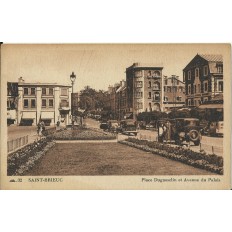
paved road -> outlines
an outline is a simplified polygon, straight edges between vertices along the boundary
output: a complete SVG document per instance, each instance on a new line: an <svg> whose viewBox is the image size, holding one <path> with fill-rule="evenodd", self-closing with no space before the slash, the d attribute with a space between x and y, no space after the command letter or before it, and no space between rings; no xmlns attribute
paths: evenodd
<svg viewBox="0 0 232 232"><path fill-rule="evenodd" d="M201 145L201 149L205 150L206 153L208 153L212 154L212 147L213 145L213 150L215 154L222 156L223 156L223 138L221 137L214 137L202 136ZM157 131L153 130L139 130L139 132L137 136L137 138L150 140L153 141L157 141ZM85 124L86 122L87 126L95 128L99 128L100 123L98 121L91 119L85 119ZM200 146L196 146L192 144L191 143L190 149L196 151L200 151ZM129 136L122 135L118 135L118 139L122 140L128 137Z"/></svg>

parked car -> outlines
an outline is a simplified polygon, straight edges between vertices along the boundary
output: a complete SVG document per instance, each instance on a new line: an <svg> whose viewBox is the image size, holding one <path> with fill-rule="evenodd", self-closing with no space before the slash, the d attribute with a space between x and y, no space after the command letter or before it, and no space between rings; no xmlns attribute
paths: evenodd
<svg viewBox="0 0 232 232"><path fill-rule="evenodd" d="M102 122L100 125L100 129L107 130L109 127L108 123L106 122Z"/></svg>
<svg viewBox="0 0 232 232"><path fill-rule="evenodd" d="M156 127L156 123L152 121L146 125L146 129L149 130L157 128Z"/></svg>
<svg viewBox="0 0 232 232"><path fill-rule="evenodd" d="M122 120L120 123L120 129L122 134L130 135L134 135L136 136L138 132L137 129L136 121L128 119L129 120Z"/></svg>
<svg viewBox="0 0 232 232"><path fill-rule="evenodd" d="M162 142L167 141L165 142L170 142L174 141L176 145L177 144L179 145L185 142L193 142L195 146L196 145L199 145L201 140L201 128L199 125L199 119L193 118L179 118L175 119L171 119L158 121L158 141Z"/></svg>
<svg viewBox="0 0 232 232"><path fill-rule="evenodd" d="M119 130L119 126L120 128L119 124L117 120L109 120L108 123L108 130L111 132L118 132Z"/></svg>

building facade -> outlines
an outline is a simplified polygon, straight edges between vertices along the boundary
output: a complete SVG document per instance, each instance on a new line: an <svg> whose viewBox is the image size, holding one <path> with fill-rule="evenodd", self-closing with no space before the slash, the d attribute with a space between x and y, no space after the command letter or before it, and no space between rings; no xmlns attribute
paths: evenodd
<svg viewBox="0 0 232 232"><path fill-rule="evenodd" d="M205 55L197 54L187 65L183 70L183 79L185 83L186 97L186 106L191 107L198 106L203 103L209 101L217 95L219 94L223 94L223 59L222 55L213 55L209 54Z"/></svg>
<svg viewBox="0 0 232 232"><path fill-rule="evenodd" d="M46 125L54 126L57 121L60 121L61 125L71 124L71 85L62 85L54 83L29 83L25 82L21 77L18 83L18 93L17 116L17 125L37 125L40 121L44 121Z"/></svg>
<svg viewBox="0 0 232 232"><path fill-rule="evenodd" d="M163 109L164 111L168 111L174 108L181 108L185 106L185 83L181 81L180 81L178 76L173 75L170 77L166 77L166 75L163 79Z"/></svg>
<svg viewBox="0 0 232 232"><path fill-rule="evenodd" d="M7 123L8 125L13 124L17 124L17 115L18 97L18 82L8 82L7 85Z"/></svg>
<svg viewBox="0 0 232 232"><path fill-rule="evenodd" d="M163 67L143 64L138 63L134 63L134 64L126 69L127 96L127 103L128 111L132 112L134 119L138 113L148 111L146 112L153 111L163 111L163 103L162 98L163 100L162 81L162 73Z"/></svg>
<svg viewBox="0 0 232 232"><path fill-rule="evenodd" d="M116 93L115 97L116 97L115 105L116 111L116 118L117 120L121 120L127 117L127 88L126 83L123 79L121 82L120 80L120 84L115 93Z"/></svg>

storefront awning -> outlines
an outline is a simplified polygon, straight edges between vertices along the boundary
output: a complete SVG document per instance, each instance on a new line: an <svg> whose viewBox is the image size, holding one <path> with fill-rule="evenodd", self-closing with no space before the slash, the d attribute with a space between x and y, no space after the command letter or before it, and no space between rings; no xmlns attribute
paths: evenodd
<svg viewBox="0 0 232 232"><path fill-rule="evenodd" d="M54 117L54 112L41 112L41 119L53 119Z"/></svg>
<svg viewBox="0 0 232 232"><path fill-rule="evenodd" d="M223 104L203 104L198 107L200 109L223 109Z"/></svg>
<svg viewBox="0 0 232 232"><path fill-rule="evenodd" d="M35 119L36 117L36 112L23 112L22 115L22 119Z"/></svg>

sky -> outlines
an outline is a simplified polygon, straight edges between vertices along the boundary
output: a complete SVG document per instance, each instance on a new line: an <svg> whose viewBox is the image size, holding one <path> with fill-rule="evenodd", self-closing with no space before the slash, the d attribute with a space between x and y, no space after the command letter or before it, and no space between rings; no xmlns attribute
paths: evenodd
<svg viewBox="0 0 232 232"><path fill-rule="evenodd" d="M88 85L93 88L107 90L109 85L113 85L121 80L126 78L125 72L127 67L131 66L134 62L146 63L163 67L163 76L178 75L182 81L183 76L182 71L185 66L192 60L197 53L202 54L221 54L221 46L198 44L193 45L183 44L95 44L55 44L51 45L47 44L38 45L32 44L3 44L2 51L2 77L7 79L7 81L17 81L20 76L27 82L36 82L55 83L70 84L70 75L73 71L77 76L74 86L74 91L79 91Z"/></svg>

